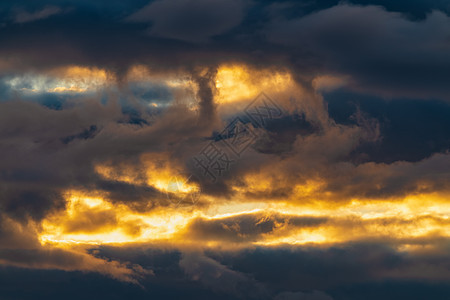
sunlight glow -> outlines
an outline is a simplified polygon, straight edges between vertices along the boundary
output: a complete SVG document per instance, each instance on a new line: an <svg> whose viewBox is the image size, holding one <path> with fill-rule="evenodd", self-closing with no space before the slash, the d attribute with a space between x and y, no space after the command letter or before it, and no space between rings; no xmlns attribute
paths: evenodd
<svg viewBox="0 0 450 300"><path fill-rule="evenodd" d="M72 191L67 194L66 211L57 212L43 221L40 242L57 245L80 244L119 244L153 242L169 242L176 245L193 244L209 247L217 244L221 236L212 238L192 236L191 222L202 222L203 226L215 226L219 223L226 230L231 230L239 236L240 224L230 225L229 221L238 222L241 217L254 217L256 227L261 222L273 222L273 227L266 232L259 233L256 240L242 241L241 246L259 245L272 246L287 244L295 245L312 244L328 245L361 240L380 239L396 241L407 244L432 237L450 237L450 207L438 195L425 195L410 197L402 201L386 203L378 202L366 203L360 200L355 200L333 208L327 208L325 203L310 203L303 206L279 202L266 203L250 202L246 204L237 202L222 203L206 206L193 206L188 208L174 207L157 208L147 212L137 212L122 204L114 204L99 196L89 196L79 191ZM320 222L307 225L308 220L318 218ZM439 208L439 216L433 212Z"/></svg>
<svg viewBox="0 0 450 300"><path fill-rule="evenodd" d="M234 64L236 65L225 65L220 67L217 73L216 80L216 87L219 93L217 101L219 103L227 103L248 100L253 100L257 95L263 91L271 91L271 93L275 93L279 91L284 91L290 85L294 83L290 73L284 71L274 70L256 70L244 65Z"/></svg>

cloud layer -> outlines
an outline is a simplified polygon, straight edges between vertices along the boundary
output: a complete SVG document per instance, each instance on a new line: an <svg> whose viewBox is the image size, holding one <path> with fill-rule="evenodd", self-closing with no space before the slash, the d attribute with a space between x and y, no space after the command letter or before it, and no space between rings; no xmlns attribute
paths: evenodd
<svg viewBox="0 0 450 300"><path fill-rule="evenodd" d="M98 286L112 285L118 295L130 293L131 297L177 298L181 293L192 299L395 299L387 292L391 288L406 296L411 286L419 288L410 299L434 292L436 299L445 299L449 281L450 148L449 123L449 10L444 2L417 1L394 4L383 1L296 1L230 1L176 0L95 2L67 1L0 3L0 265L0 274L17 272L22 275L77 278L87 290L86 278L92 278ZM12 291L0 284L8 299L27 298ZM102 290L106 299L112 290ZM37 290L23 282L27 289Z"/></svg>

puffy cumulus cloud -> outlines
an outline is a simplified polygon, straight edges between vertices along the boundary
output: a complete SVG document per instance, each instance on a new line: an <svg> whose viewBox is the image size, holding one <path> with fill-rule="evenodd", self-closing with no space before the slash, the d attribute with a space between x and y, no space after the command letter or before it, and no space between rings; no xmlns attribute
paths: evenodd
<svg viewBox="0 0 450 300"><path fill-rule="evenodd" d="M177 39L190 42L204 42L212 37L226 32L239 24L243 20L244 14L244 1L240 0L233 0L229 1L219 0L210 1L200 0L176 0L174 1L160 0L151 3L127 18L128 21L141 22L147 22L152 24L149 33L156 36L173 39Z"/></svg>

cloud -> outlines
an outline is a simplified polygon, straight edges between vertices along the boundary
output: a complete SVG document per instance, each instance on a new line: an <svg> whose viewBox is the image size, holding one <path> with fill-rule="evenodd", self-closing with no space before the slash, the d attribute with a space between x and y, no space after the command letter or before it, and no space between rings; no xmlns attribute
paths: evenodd
<svg viewBox="0 0 450 300"><path fill-rule="evenodd" d="M249 249L238 252L221 252L215 256L220 258L220 262L235 266L234 270L240 272L251 272L259 282L279 291L309 291L314 290L323 291L333 296L330 291L340 287L370 282L380 282L384 280L410 280L418 282L448 282L448 265L445 261L448 256L445 252L448 247L448 241L427 253L422 253L419 245L417 253L405 253L383 243L345 243L328 248L314 247L299 247L293 246ZM419 270L424 271L421 275Z"/></svg>
<svg viewBox="0 0 450 300"><path fill-rule="evenodd" d="M14 22L17 23L26 23L33 22L39 20L46 19L54 15L56 15L62 13L63 11L60 7L54 6L45 6L45 7L40 10L39 10L32 12L25 11L21 10L16 13L14 17Z"/></svg>
<svg viewBox="0 0 450 300"><path fill-rule="evenodd" d="M195 280L200 282L207 287L219 292L249 299L262 299L267 298L267 292L262 285L242 273L231 270L218 262L208 257L196 252L189 253L184 253L179 263L184 272L191 277L192 280Z"/></svg>
<svg viewBox="0 0 450 300"><path fill-rule="evenodd" d="M445 153L450 147L450 141L446 136L445 130L450 124L450 102L428 100L430 101L401 99L400 101L388 101L382 98L341 90L326 94L324 98L331 118L338 123L354 123L356 119L352 117L358 109L368 117L378 120L380 135L380 140L375 143L362 143L352 154L354 161L358 163L368 161L390 163L401 160L415 162L428 158L435 153Z"/></svg>
<svg viewBox="0 0 450 300"><path fill-rule="evenodd" d="M152 23L152 27L149 31L150 35L173 39L177 39L190 42L206 42L212 37L226 32L239 24L244 19L244 1L238 0L215 0L211 1L203 0L159 0L151 3L127 18L127 21Z"/></svg>
<svg viewBox="0 0 450 300"><path fill-rule="evenodd" d="M274 300L332 300L334 299L325 293L320 291L313 291L312 293L294 292L285 292L281 293L274 298Z"/></svg>
<svg viewBox="0 0 450 300"><path fill-rule="evenodd" d="M117 261L100 258L87 254L83 248L73 249L63 249L49 245L43 245L38 241L37 236L38 226L34 223L22 224L2 214L0 217L0 264L3 265L35 269L50 269L70 271L96 272L121 281L138 284L138 280L144 277L152 274L152 270L145 270L140 265L123 263Z"/></svg>
<svg viewBox="0 0 450 300"><path fill-rule="evenodd" d="M288 3L232 1L157 0L146 5L140 1L114 1L107 5L85 1L64 18L50 18L65 11L55 6L36 8L31 5L16 14L13 21L0 26L0 212L0 260L2 265L48 270L96 272L120 281L137 283L163 291L178 289L209 298L324 299L338 298L337 288L387 280L446 281L448 277L448 206L450 158L447 130L448 104L431 98L448 99L448 55L449 17L443 12L433 11L421 18L399 13L414 11L409 4L400 9L346 4ZM191 183L202 192L197 203L173 203L167 192L177 174L191 174L198 170L191 160L210 142L221 145L228 141L219 134L235 117L245 118L245 107L262 90L284 109L284 115L262 126L246 123L259 136L215 183L197 176ZM383 106L380 96L396 98ZM356 97L356 106L342 104ZM423 104L402 98L420 98ZM332 104L332 93L341 93ZM153 269L158 278L149 278Z"/></svg>
<svg viewBox="0 0 450 300"><path fill-rule="evenodd" d="M140 9L137 4L127 6L126 11L136 11L126 22L118 23L115 5L100 14L97 7L91 7L91 14L83 9L77 10L63 19L56 18L49 20L53 27L35 31L34 35L33 52L26 51L24 45L29 45L31 30L17 27L6 30L0 52L8 61L8 68L18 70L37 70L75 63L83 65L106 68L121 77L134 64L146 64L155 71L172 72L183 70L192 70L194 66L208 67L237 61L260 67L274 67L290 69L295 79L310 88L313 80L318 78L345 77L344 86L358 91L390 97L410 97L418 99L448 98L446 65L449 59L447 50L448 17L439 10L432 11L423 19L411 19L393 8L386 9L380 6L367 6L343 4L332 6L328 5L308 6L295 5L281 10L274 10L270 4L254 3L250 7L251 14L244 14L246 3L238 1L201 2L178 1L155 1ZM203 16L213 15L200 30L189 28L194 22L186 21L179 16L187 17L192 10ZM142 36L142 26L134 22L151 23L151 35L146 38ZM85 29L74 26L81 17L91 23L88 35ZM404 3L400 11L414 10L415 6ZM101 31L105 27L122 29L110 31ZM195 41L188 45L179 41ZM208 40L207 44L195 42ZM98 26L100 19L104 26ZM67 36L64 32L72 32ZM272 8L271 14L266 13Z"/></svg>
<svg viewBox="0 0 450 300"><path fill-rule="evenodd" d="M448 91L445 84L449 79L446 71L450 58L447 51L450 19L447 15L439 11L434 11L421 21L410 21L401 14L387 11L380 6L361 6L341 4L299 18L285 19L283 17L277 18L267 25L265 31L269 41L291 47L300 50L313 52L318 59L318 64L322 67L316 68L316 72L331 72L351 76L350 86L354 89L391 97L436 98L448 99Z"/></svg>
<svg viewBox="0 0 450 300"><path fill-rule="evenodd" d="M285 234L288 235L289 229L286 228L292 226L291 229L310 228L318 227L327 222L327 218L321 217L315 217L285 216L267 212L263 213L245 214L234 217L225 218L214 220L210 220L198 218L192 221L189 225L187 235L200 241L225 241L231 243L245 243L264 240L264 238L272 234L276 234L280 231L286 230Z"/></svg>
<svg viewBox="0 0 450 300"><path fill-rule="evenodd" d="M116 261L110 261L94 257L90 255L72 251L55 248L45 248L41 249L28 249L0 250L0 264L14 266L23 268L46 269L50 269L70 271L97 272L120 281L128 282L138 284L140 278L152 274L151 270L145 270L139 266L126 267L126 265Z"/></svg>

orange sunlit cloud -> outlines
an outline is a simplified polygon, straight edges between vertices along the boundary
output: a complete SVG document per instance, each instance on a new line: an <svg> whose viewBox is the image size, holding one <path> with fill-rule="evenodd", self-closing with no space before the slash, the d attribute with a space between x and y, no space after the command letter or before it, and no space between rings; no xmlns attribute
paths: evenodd
<svg viewBox="0 0 450 300"><path fill-rule="evenodd" d="M206 206L178 207L173 205L163 208L159 208L143 213L133 211L124 204L114 205L100 197L91 197L81 192L74 191L67 195L67 207L65 211L56 213L44 221L40 239L42 243L51 243L55 245L82 244L123 244L149 242L162 242L180 246L192 244L208 246L223 240L226 232L236 239L233 243L237 247L257 245L304 244L330 244L368 240L388 239L399 245L415 244L426 238L450 238L450 207L442 196L429 194L411 197L394 202L376 201L356 201L333 207L327 207L326 202L318 202L304 206L273 202L251 202L244 205L237 203L230 203ZM241 231L240 222L249 217L255 220L253 225L257 227L259 223L271 220L270 228L257 234ZM211 235L201 231L193 225L202 223L202 230L220 230ZM305 226L301 220L322 220Z"/></svg>

